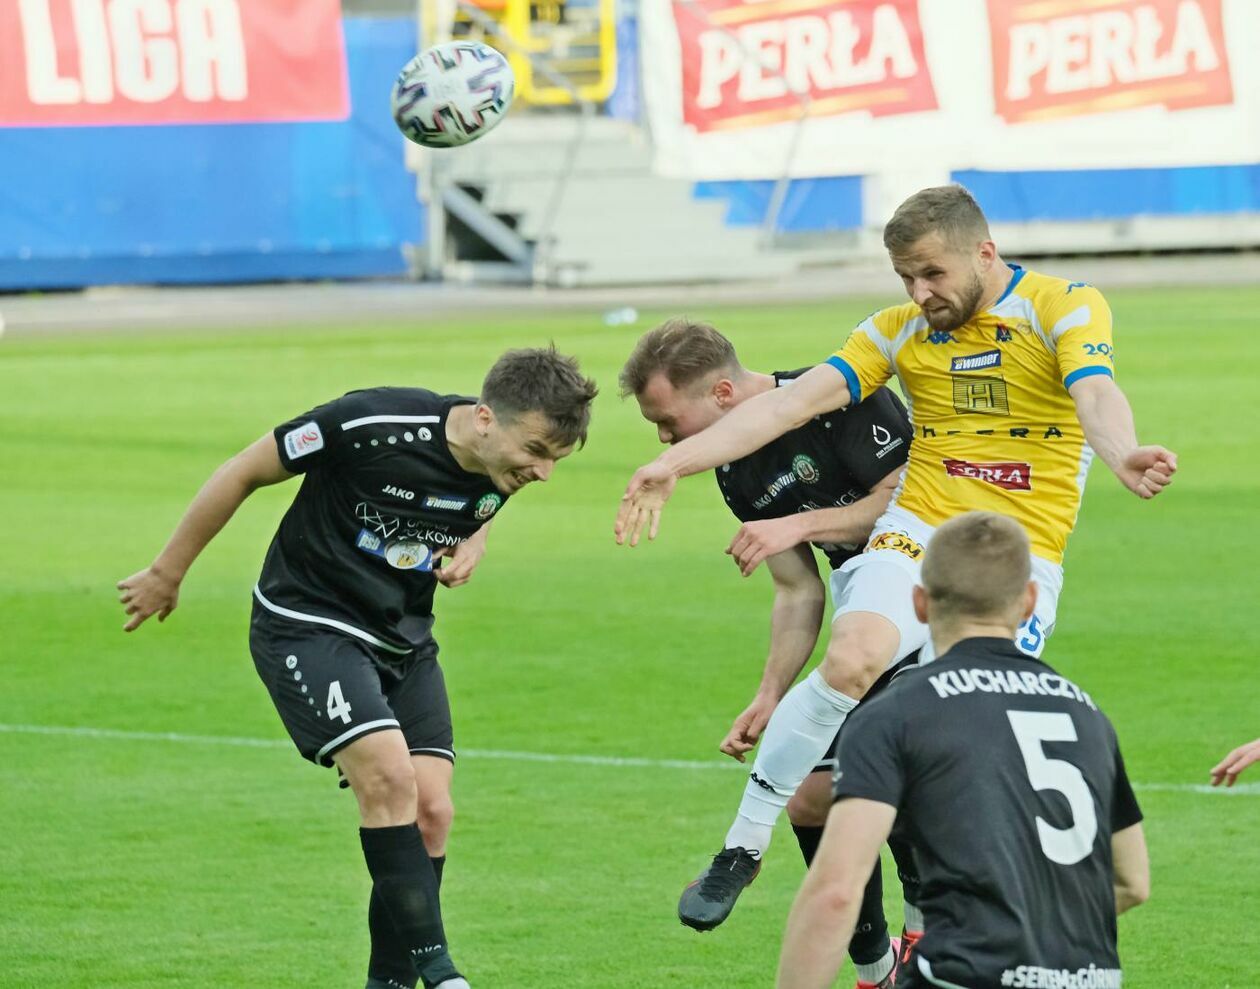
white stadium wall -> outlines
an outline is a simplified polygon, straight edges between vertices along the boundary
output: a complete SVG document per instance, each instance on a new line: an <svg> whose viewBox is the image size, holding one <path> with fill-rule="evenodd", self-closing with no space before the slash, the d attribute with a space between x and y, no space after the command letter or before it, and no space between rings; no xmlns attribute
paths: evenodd
<svg viewBox="0 0 1260 989"><path fill-rule="evenodd" d="M794 182L778 226L781 232L850 230L865 249L878 250L878 229L901 198L926 185L960 180L978 195L1005 247L1025 253L1260 246L1260 3L1255 0L643 0L640 13L644 100L660 174L696 181L699 195L729 197L735 222L760 222L771 185L786 175Z"/></svg>

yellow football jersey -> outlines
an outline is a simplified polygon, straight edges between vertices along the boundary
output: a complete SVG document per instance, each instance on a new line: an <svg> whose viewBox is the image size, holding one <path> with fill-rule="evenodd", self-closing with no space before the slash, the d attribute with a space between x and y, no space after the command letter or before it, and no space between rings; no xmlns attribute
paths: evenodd
<svg viewBox="0 0 1260 989"><path fill-rule="evenodd" d="M882 310L861 322L829 362L844 375L855 403L897 374L915 427L908 468L894 502L934 526L966 510L992 510L1011 515L1025 525L1035 554L1059 564L1069 535L1075 524L1092 455L1067 389L1077 379L1094 374L1113 375L1112 315L1101 293L1087 284L1046 276L1013 265L1010 285L994 305L953 332L934 331L914 302Z"/></svg>

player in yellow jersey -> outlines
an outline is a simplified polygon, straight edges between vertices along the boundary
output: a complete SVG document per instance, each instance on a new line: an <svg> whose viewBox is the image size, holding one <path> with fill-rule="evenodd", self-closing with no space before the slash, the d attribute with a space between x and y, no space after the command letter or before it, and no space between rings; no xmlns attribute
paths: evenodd
<svg viewBox="0 0 1260 989"><path fill-rule="evenodd" d="M862 554L845 564L832 582L835 611L829 648L821 665L783 698L766 728L740 810L725 844L758 857L765 851L780 811L867 689L891 663L930 643L911 606L922 555L936 525L969 510L994 510L1018 519L1029 534L1038 597L1034 614L1020 629L1015 642L1036 657L1054 624L1066 540L1075 523L1089 462L1096 454L1131 492L1149 500L1169 484L1176 469L1176 455L1161 446L1139 446L1129 403L1115 382L1111 314L1102 294L1087 284L1042 275L1002 261L979 206L964 187L953 185L922 190L901 204L884 230L884 244L912 302L879 311L861 323L836 354L792 383L745 402L707 429L674 446L633 475L615 524L618 541L636 545L645 527L654 539L663 505L679 478L732 462L822 413L850 405L897 375L910 408L914 437L903 480ZM753 548L764 557L785 548L770 544Z"/></svg>

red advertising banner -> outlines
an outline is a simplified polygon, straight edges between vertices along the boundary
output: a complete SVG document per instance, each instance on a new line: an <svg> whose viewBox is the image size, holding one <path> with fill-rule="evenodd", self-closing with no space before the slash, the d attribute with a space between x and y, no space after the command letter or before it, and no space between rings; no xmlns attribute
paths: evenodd
<svg viewBox="0 0 1260 989"><path fill-rule="evenodd" d="M798 118L807 112L811 118L863 111L875 116L934 110L938 105L925 56L917 0L672 0L681 49L684 121L699 132L755 127Z"/></svg>
<svg viewBox="0 0 1260 989"><path fill-rule="evenodd" d="M339 0L0 0L0 126L59 126L251 122L343 119L350 113Z"/></svg>
<svg viewBox="0 0 1260 989"><path fill-rule="evenodd" d="M1008 123L1039 121L1152 106L1178 110L1228 104L1234 100L1221 14L1221 0L988 0L996 111Z"/></svg>

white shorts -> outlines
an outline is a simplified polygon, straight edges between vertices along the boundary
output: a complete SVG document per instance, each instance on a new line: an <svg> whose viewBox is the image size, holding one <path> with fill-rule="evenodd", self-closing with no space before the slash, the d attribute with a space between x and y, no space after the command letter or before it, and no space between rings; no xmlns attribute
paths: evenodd
<svg viewBox="0 0 1260 989"><path fill-rule="evenodd" d="M911 590L919 582L923 554L936 528L906 510L891 505L875 524L865 550L831 573L830 584L835 609L832 621L849 612L871 612L884 616L896 626L900 634L900 642L894 662L922 648L920 663L934 658L926 626L915 617ZM1046 639L1053 631L1063 579L1062 567L1032 554L1031 559L1032 579L1038 584L1038 596L1033 616L1019 628L1015 641L1020 650L1033 657L1040 656Z"/></svg>

